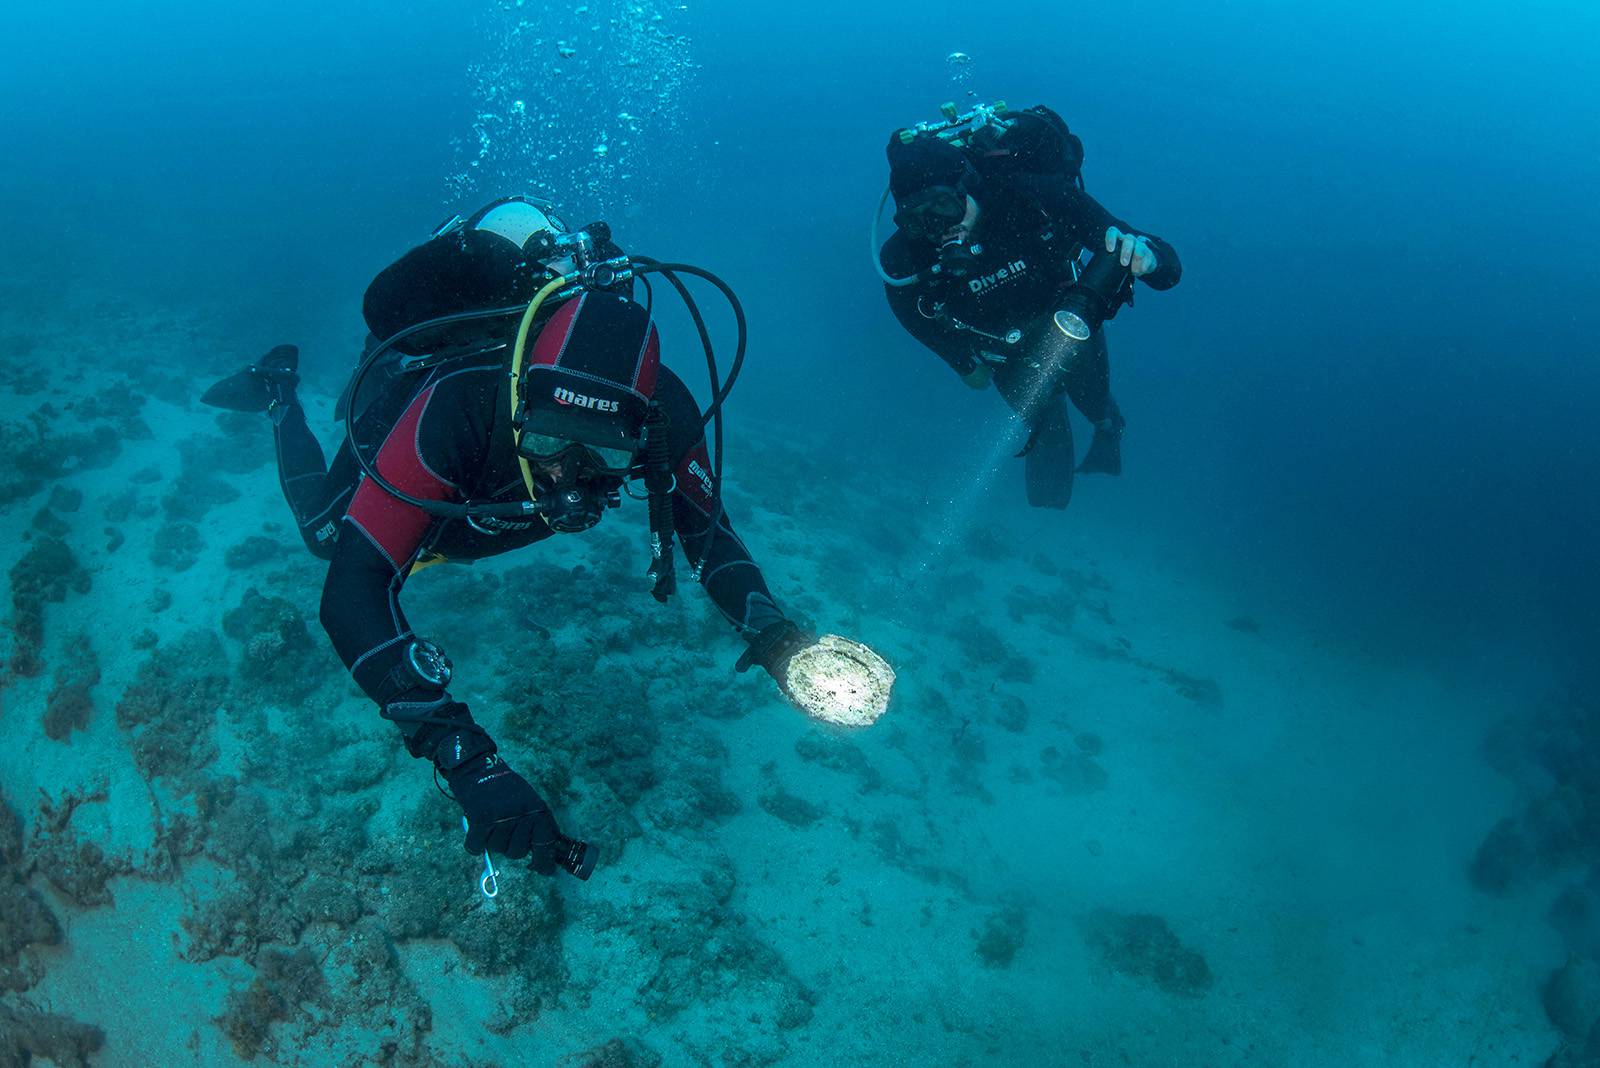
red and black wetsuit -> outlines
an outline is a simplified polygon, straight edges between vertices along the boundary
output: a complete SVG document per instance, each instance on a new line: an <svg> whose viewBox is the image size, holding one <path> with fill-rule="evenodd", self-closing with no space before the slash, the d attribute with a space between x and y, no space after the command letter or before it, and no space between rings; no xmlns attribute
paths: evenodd
<svg viewBox="0 0 1600 1068"><path fill-rule="evenodd" d="M499 524L507 529L488 535L459 520L438 518L387 493L364 476L344 442L330 470L298 404L276 426L281 481L309 549L330 562L321 602L320 619L355 681L375 700L385 700L384 684L413 634L400 605L400 593L414 563L426 556L472 561L520 548L553 535L541 518ZM512 501L528 499L513 440L504 349L481 356L461 358L397 381L361 413L355 430L367 456L377 441L376 468L390 483L416 497L435 500ZM761 572L723 514L716 538L708 539L715 501L700 411L685 383L663 366L654 397L668 417L675 475L674 513L682 547L689 561L702 566L701 582L720 611L747 638L784 618L769 592Z"/></svg>

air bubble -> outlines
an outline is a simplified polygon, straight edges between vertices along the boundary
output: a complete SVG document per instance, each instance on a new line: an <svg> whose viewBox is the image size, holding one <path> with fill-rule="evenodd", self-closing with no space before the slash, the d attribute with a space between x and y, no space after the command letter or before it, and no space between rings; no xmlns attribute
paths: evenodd
<svg viewBox="0 0 1600 1068"><path fill-rule="evenodd" d="M689 149L679 131L684 119L681 102L697 68L691 58L691 41L679 31L685 5L664 0L577 0L567 8L540 7L536 19L522 0L499 0L480 23L479 59L468 67L468 97L476 104L467 134L451 139L456 165L446 184L459 199L533 189L602 218L609 210L624 218L635 191L659 186L662 167L671 167ZM610 114L619 136L614 142L599 125ZM621 100L640 109L619 110Z"/></svg>

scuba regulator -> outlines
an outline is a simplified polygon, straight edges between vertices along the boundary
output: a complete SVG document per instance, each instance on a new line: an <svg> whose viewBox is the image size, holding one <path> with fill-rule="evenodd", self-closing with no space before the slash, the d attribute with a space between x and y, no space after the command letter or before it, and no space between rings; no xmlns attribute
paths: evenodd
<svg viewBox="0 0 1600 1068"><path fill-rule="evenodd" d="M534 502L538 512L550 528L557 533L580 533L591 529L599 523L606 509L619 507L621 502L620 492L593 479L581 479L569 464L558 480Z"/></svg>
<svg viewBox="0 0 1600 1068"><path fill-rule="evenodd" d="M396 347L420 334L470 324L473 328L518 318L510 366L512 422L527 499L512 501L439 501L414 497L384 478L356 433L356 405L348 405L344 414L346 436L362 472L387 494L440 519L460 520L484 535L524 529L537 519L557 533L577 533L594 527L605 511L621 504L621 492L630 481L643 480L649 509L652 595L663 603L675 591L672 492L674 485L665 415L652 399L645 415L641 439L617 451L570 443L602 461L593 466L565 461L553 481L536 477L535 466L564 458L540 449L547 439L527 431L527 355L531 330L544 311L586 294L620 293L638 279L651 297L648 275L660 275L681 298L698 332L707 363L712 395L699 426L712 428L711 490L715 504L694 577L698 581L722 520L723 407L741 371L747 347L747 325L742 305L728 283L702 267L625 253L606 255L600 250L612 245L609 225L599 221L571 233L537 232L524 245L525 266L540 283L530 301L439 316L400 329L371 349L354 372L346 394L358 397L363 380ZM737 325L735 349L726 379L719 376L715 351L703 315L683 279L684 275L700 278L715 287L728 303ZM442 363L443 352L401 357L400 371L422 370ZM581 478L578 466L597 467L601 478ZM434 234L435 238L459 228L446 223ZM478 351L506 347L495 343Z"/></svg>

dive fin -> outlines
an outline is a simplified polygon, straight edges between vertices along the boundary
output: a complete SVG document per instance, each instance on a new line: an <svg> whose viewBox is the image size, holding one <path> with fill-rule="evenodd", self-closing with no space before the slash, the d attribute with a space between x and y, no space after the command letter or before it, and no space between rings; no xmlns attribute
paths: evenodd
<svg viewBox="0 0 1600 1068"><path fill-rule="evenodd" d="M1074 451L1072 430L1064 404L1053 405L1035 427L1023 454L1025 459L1025 480L1029 505L1039 508L1065 509L1071 501L1074 476Z"/></svg>
<svg viewBox="0 0 1600 1068"><path fill-rule="evenodd" d="M257 362L213 384L200 398L201 402L213 407L242 412L268 412L275 403L283 402L298 382L298 348L292 345L281 345L274 348Z"/></svg>
<svg viewBox="0 0 1600 1068"><path fill-rule="evenodd" d="M1121 475L1122 463L1120 446L1122 434L1119 428L1110 430L1097 427L1085 456L1077 471L1083 473L1102 473L1112 475Z"/></svg>

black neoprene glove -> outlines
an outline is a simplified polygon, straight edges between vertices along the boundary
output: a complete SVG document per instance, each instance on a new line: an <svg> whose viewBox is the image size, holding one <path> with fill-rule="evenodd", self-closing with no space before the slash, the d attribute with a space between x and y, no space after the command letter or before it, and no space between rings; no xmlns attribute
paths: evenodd
<svg viewBox="0 0 1600 1068"><path fill-rule="evenodd" d="M438 766L469 823L464 845L468 853L494 852L516 861L531 854L533 869L543 875L555 874L558 828L545 802L530 784L493 751L477 754L455 767Z"/></svg>
<svg viewBox="0 0 1600 1068"><path fill-rule="evenodd" d="M735 666L735 671L743 673L756 664L762 666L782 687L785 683L786 671L790 659L799 651L812 643L814 639L793 622L786 619L767 626L751 639L748 647Z"/></svg>
<svg viewBox="0 0 1600 1068"><path fill-rule="evenodd" d="M554 873L557 860L558 829L547 805L529 783L498 756L497 746L486 730L474 722L466 705L448 700L448 695L420 694L407 694L415 700L396 700L384 706L383 715L400 725L410 754L430 759L462 809L469 825L464 845L468 853L494 852L514 860L533 855L533 869L548 876Z"/></svg>

